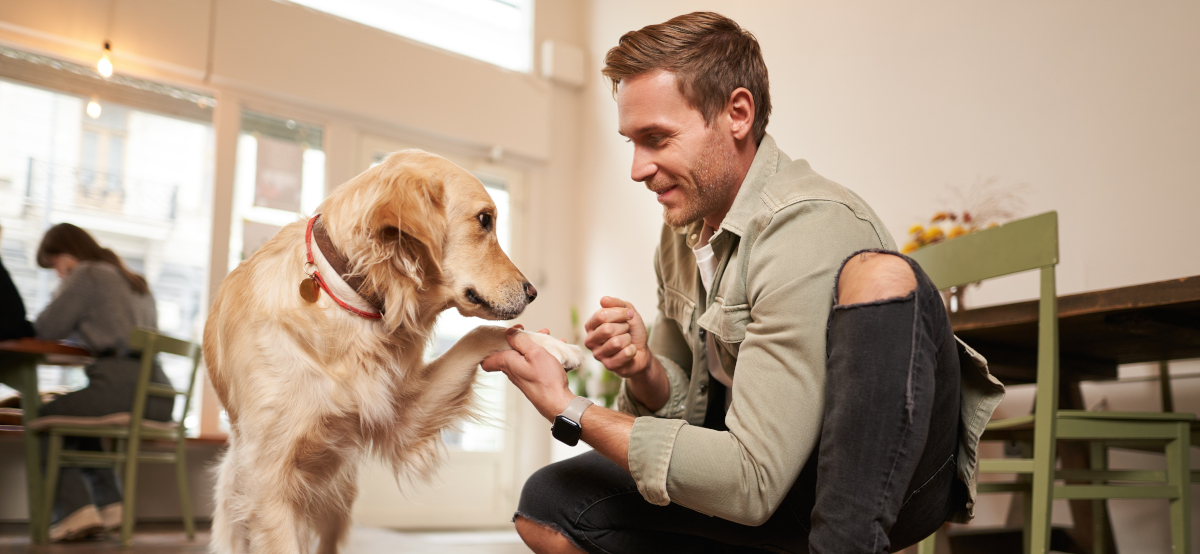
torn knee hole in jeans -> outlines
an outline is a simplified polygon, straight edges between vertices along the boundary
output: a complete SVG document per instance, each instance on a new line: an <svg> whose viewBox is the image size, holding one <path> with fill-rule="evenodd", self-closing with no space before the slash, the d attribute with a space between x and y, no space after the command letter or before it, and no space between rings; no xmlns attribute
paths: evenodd
<svg viewBox="0 0 1200 554"><path fill-rule="evenodd" d="M518 517L522 518L534 524L554 531L558 533L568 540L573 546L582 551L587 551L582 547L576 541L559 526L555 524L537 519L519 511L515 512L512 520L515 524Z"/></svg>
<svg viewBox="0 0 1200 554"><path fill-rule="evenodd" d="M835 308L866 307L903 301L914 296L916 291L920 286L920 281L917 277L918 270L915 261L897 252L881 249L866 249L855 252L842 261L835 276L834 287ZM880 270L877 265L875 269L865 269L860 266L851 267L847 278L854 282L873 280L890 281L893 285L898 280L903 280L907 292L894 291L899 286L884 287L886 292L878 291L871 295L895 292L890 296L865 301L844 303L840 301L842 294L842 280L843 274L855 259L866 254L885 255L904 262L905 269L894 268ZM911 279L911 288L906 287Z"/></svg>
<svg viewBox="0 0 1200 554"><path fill-rule="evenodd" d="M916 288L902 296L898 296L865 302L846 304L836 304L833 310L842 310L858 308L862 308L904 302L915 298L916 292Z"/></svg>

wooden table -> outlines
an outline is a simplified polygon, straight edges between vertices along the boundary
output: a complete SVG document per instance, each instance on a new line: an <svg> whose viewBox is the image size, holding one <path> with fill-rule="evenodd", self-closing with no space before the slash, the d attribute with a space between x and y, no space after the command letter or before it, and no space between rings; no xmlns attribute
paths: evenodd
<svg viewBox="0 0 1200 554"><path fill-rule="evenodd" d="M1200 275L1179 279L1058 297L1060 356L1060 404L1062 408L1085 409L1079 384L1082 380L1116 379L1118 364L1160 362L1160 376L1167 379L1166 361L1200 357ZM1035 383L1036 366L1038 304L1036 300L954 312L950 317L955 334L987 358L991 372L1006 384ZM1072 501L1076 541L1090 550L1092 521L1090 501ZM1086 446L1064 444L1060 450L1064 467L1087 467ZM1171 399L1164 393L1164 406L1171 412ZM1110 544L1107 552L1116 551Z"/></svg>
<svg viewBox="0 0 1200 554"><path fill-rule="evenodd" d="M1060 355L1060 372L1064 381L1074 381L1117 378L1116 365L1200 357L1200 275L1166 281L1063 296L1058 298ZM955 312L950 317L955 333L987 358L992 373L1006 383L1033 383L1036 369L1037 300Z"/></svg>
<svg viewBox="0 0 1200 554"><path fill-rule="evenodd" d="M18 390L22 396L23 421L27 423L39 416L40 400L38 389L37 366L41 364L64 365L81 365L87 361L89 354L86 350L56 342L36 339L0 341L0 381ZM36 543L42 535L36 527L35 515L42 509L40 496L44 490L40 459L40 449L36 433L26 430L24 434L31 536Z"/></svg>

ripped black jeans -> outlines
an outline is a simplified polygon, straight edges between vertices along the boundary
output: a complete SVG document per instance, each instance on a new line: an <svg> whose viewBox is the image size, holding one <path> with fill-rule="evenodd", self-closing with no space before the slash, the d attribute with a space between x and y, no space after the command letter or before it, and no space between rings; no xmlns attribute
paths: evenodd
<svg viewBox="0 0 1200 554"><path fill-rule="evenodd" d="M628 472L593 451L540 469L525 484L516 515L558 529L578 547L590 553L749 552L879 553L907 547L935 531L967 494L956 472L959 430L960 369L955 342L939 292L915 262L897 254L909 262L917 278L917 288L904 297L877 302L835 307L828 318L826 405L820 443L779 508L764 525L752 527L709 516L677 505L655 506L644 500Z"/></svg>

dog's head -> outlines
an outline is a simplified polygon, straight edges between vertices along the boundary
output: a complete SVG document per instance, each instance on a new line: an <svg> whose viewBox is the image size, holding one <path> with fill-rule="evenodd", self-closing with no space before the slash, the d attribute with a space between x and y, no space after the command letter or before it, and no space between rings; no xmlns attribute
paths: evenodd
<svg viewBox="0 0 1200 554"><path fill-rule="evenodd" d="M497 208L479 179L444 158L417 150L406 150L390 154L383 162L342 185L319 207L331 238L351 262L353 272L364 276L364 287L384 301L386 323L389 333L402 326L429 326L438 312L453 307L463 315L495 320L516 318L534 298L537 292L501 249L496 234Z"/></svg>

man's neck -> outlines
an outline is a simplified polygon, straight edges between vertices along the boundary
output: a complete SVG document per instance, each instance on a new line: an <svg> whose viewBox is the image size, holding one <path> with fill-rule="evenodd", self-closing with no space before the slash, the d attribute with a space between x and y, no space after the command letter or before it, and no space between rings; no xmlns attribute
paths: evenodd
<svg viewBox="0 0 1200 554"><path fill-rule="evenodd" d="M744 140L735 142L735 162L737 170L737 186L731 188L727 197L720 207L704 217L705 224L714 229L718 229L731 208L755 158L759 144L749 136Z"/></svg>

